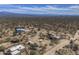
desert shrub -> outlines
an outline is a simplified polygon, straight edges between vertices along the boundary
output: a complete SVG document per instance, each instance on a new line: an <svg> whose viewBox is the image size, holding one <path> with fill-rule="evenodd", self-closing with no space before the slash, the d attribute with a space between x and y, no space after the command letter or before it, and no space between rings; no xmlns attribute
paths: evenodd
<svg viewBox="0 0 79 59"><path fill-rule="evenodd" d="M32 50L36 50L38 46L35 42L34 44L30 44L30 49Z"/></svg>
<svg viewBox="0 0 79 59"><path fill-rule="evenodd" d="M55 54L60 55L74 55L74 51L73 51L70 49L61 49L55 52L57 53Z"/></svg>
<svg viewBox="0 0 79 59"><path fill-rule="evenodd" d="M37 54L35 50L31 50L30 53L30 55L36 55Z"/></svg>
<svg viewBox="0 0 79 59"><path fill-rule="evenodd" d="M5 47L4 46L0 46L0 51L4 51Z"/></svg>
<svg viewBox="0 0 79 59"><path fill-rule="evenodd" d="M11 39L10 38L6 38L5 42L10 42Z"/></svg>

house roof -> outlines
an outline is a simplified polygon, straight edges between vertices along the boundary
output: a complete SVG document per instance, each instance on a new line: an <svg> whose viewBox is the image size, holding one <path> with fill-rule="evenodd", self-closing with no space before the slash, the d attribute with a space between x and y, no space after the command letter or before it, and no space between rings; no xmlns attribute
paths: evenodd
<svg viewBox="0 0 79 59"><path fill-rule="evenodd" d="M14 51L10 53L13 55L15 55L21 52L17 50Z"/></svg>
<svg viewBox="0 0 79 59"><path fill-rule="evenodd" d="M18 49L19 50L26 48L22 45L16 45L18 46L14 46L10 48L9 47L10 51L14 51Z"/></svg>
<svg viewBox="0 0 79 59"><path fill-rule="evenodd" d="M15 55L21 52L21 50L25 48L23 45L18 45L14 46L8 49L12 52L9 52L13 55Z"/></svg>

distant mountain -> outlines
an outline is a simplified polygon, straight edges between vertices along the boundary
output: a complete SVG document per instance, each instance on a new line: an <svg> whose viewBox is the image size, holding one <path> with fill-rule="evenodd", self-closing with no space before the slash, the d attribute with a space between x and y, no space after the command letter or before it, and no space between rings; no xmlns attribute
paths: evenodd
<svg viewBox="0 0 79 59"><path fill-rule="evenodd" d="M30 17L37 16L35 17L42 16L79 16L79 15L63 15L51 14L22 14L18 13L6 12L0 12L0 17L5 17L3 16L7 17L5 16L9 17L7 16L12 17L27 17L25 16Z"/></svg>
<svg viewBox="0 0 79 59"><path fill-rule="evenodd" d="M4 12L0 12L0 16L27 16L27 14L22 14L16 13Z"/></svg>

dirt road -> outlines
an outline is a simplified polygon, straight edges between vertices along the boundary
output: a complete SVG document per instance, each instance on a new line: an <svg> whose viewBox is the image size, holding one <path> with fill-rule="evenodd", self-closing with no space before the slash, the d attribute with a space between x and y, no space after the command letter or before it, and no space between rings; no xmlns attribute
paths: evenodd
<svg viewBox="0 0 79 59"><path fill-rule="evenodd" d="M44 53L44 55L54 55L56 53L54 52L62 48L66 45L68 45L70 41L68 40L64 40L63 42L57 45L53 48L48 51L49 52Z"/></svg>
<svg viewBox="0 0 79 59"><path fill-rule="evenodd" d="M32 37L31 40L32 41L36 43L37 43L37 42L39 38L39 33L41 32L37 32L36 36Z"/></svg>
<svg viewBox="0 0 79 59"><path fill-rule="evenodd" d="M70 40L64 40L64 41L52 48L48 51L45 53L43 54L46 55L54 55L55 54L55 50L56 51L63 48L65 46L69 44L70 42ZM74 35L74 38L71 40L74 40L75 42L75 40L78 35ZM72 37L69 33L70 39L72 38ZM77 33L77 32L76 31L76 33Z"/></svg>

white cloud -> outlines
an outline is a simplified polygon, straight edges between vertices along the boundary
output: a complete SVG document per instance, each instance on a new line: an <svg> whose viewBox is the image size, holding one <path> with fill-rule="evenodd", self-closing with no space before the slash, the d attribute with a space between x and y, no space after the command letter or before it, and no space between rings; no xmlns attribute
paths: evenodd
<svg viewBox="0 0 79 59"><path fill-rule="evenodd" d="M69 8L79 8L79 6L72 6Z"/></svg>
<svg viewBox="0 0 79 59"><path fill-rule="evenodd" d="M53 10L51 11L56 10L70 10L66 8L59 8L48 5L45 7L18 7L21 9L27 10L40 11L48 11Z"/></svg>
<svg viewBox="0 0 79 59"><path fill-rule="evenodd" d="M71 6L68 8L72 9L79 10L79 6Z"/></svg>
<svg viewBox="0 0 79 59"><path fill-rule="evenodd" d="M79 14L78 8L79 9L79 6L71 6L66 8L59 8L59 7L51 6L51 5L48 5L43 7L28 7L28 6L10 6L11 8L8 9L0 9L0 12L2 12L2 11L6 11L6 12L12 12L12 13L23 13L23 14L68 14L68 15L72 15L72 14ZM13 7L13 8L12 8Z"/></svg>

